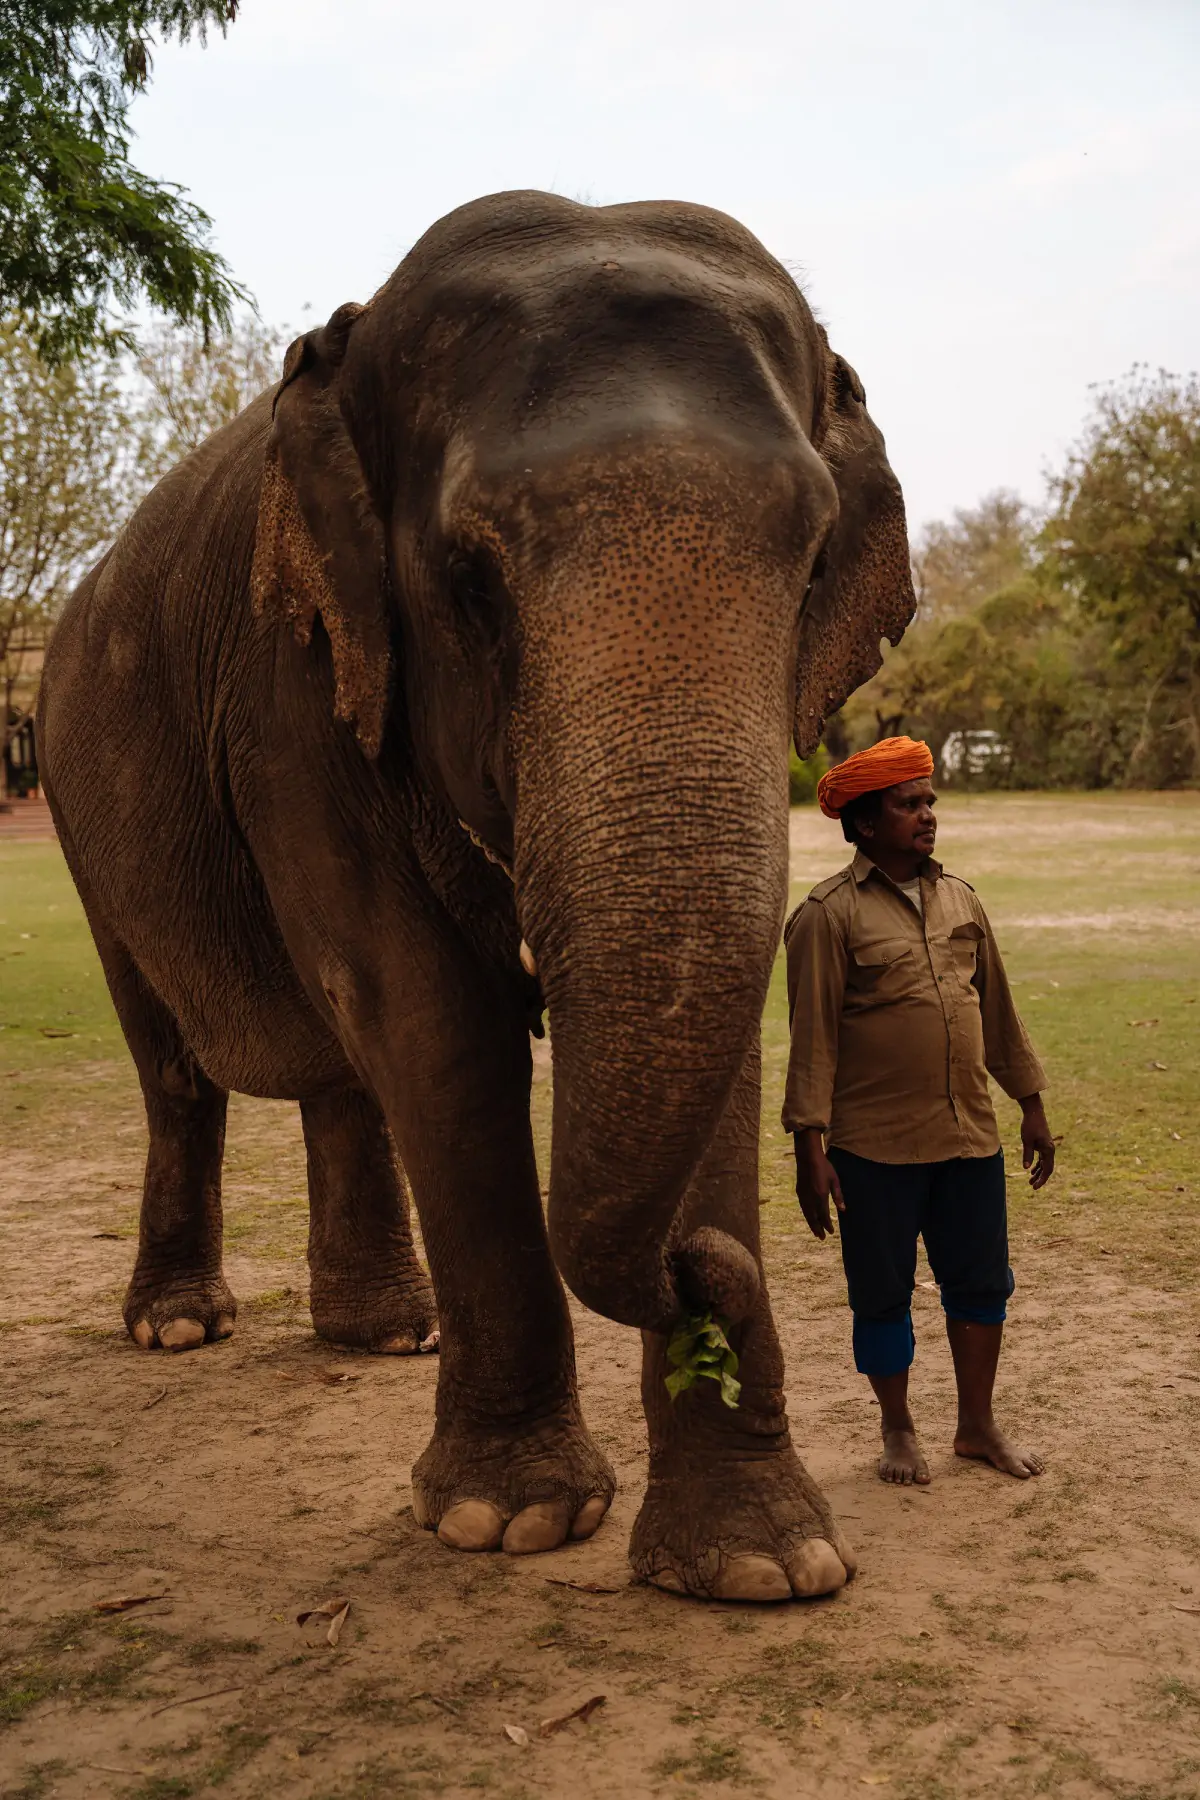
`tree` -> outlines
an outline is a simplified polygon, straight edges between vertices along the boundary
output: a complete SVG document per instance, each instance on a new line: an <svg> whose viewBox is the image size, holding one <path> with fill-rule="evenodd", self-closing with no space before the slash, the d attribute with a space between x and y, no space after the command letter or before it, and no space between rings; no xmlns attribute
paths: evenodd
<svg viewBox="0 0 1200 1800"><path fill-rule="evenodd" d="M214 25L223 32L236 15L238 0L0 0L0 312L27 318L43 360L51 364L100 344L110 348L132 343L129 330L112 323L112 308L128 310L143 299L180 322L197 324L204 333L229 323L234 302L246 297L208 241L212 220L176 187L144 176L129 160L128 107L150 78L152 32L184 41Z"/></svg>
<svg viewBox="0 0 1200 1800"><path fill-rule="evenodd" d="M139 464L147 482L153 481L220 427L232 420L250 401L279 378L286 347L293 333L264 325L252 315L242 315L223 334L205 341L202 332L162 325L143 338L135 362L139 380L135 402L139 432Z"/></svg>
<svg viewBox="0 0 1200 1800"><path fill-rule="evenodd" d="M999 489L986 496L976 508L956 510L950 521L931 521L924 526L911 550L919 620L942 619L964 610L1017 579L1029 566L1035 526L1030 509L1014 491Z"/></svg>
<svg viewBox="0 0 1200 1800"><path fill-rule="evenodd" d="M962 625L989 596L1021 582L1032 568L1035 522L1030 508L1015 494L1003 488L985 496L976 508L956 510L950 520L926 523L912 546L912 566L919 609L900 646L888 652L879 673L846 703L837 721L845 738L845 752L902 731L927 739L937 758L950 732L990 725L979 713L980 692L956 661L976 639L977 628Z"/></svg>
<svg viewBox="0 0 1200 1800"><path fill-rule="evenodd" d="M1081 619L1105 633L1108 683L1137 698L1139 726L1129 748L1130 778L1160 781L1200 778L1200 380L1135 367L1125 379L1099 392L1085 432L1053 486L1057 507L1044 532L1044 546L1051 570L1077 605Z"/></svg>
<svg viewBox="0 0 1200 1800"><path fill-rule="evenodd" d="M48 368L15 321L0 324L0 720L5 748L31 715L46 637L58 609L98 552L113 536L131 499L130 421L117 367L99 351L80 356L73 364Z"/></svg>

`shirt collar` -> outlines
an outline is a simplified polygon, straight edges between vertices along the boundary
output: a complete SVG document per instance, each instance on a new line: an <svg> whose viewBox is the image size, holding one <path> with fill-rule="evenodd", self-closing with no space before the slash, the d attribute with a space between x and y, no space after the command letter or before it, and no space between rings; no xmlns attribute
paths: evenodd
<svg viewBox="0 0 1200 1800"><path fill-rule="evenodd" d="M850 867L856 883L861 886L873 873L888 881L887 877L861 849L856 849L855 855ZM931 857L925 859L918 872L921 877L935 882L941 879L944 867L935 859Z"/></svg>

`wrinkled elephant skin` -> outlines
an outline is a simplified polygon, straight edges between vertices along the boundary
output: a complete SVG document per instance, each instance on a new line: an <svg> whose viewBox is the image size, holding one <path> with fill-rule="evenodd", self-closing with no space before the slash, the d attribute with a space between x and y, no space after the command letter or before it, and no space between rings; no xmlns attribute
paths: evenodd
<svg viewBox="0 0 1200 1800"><path fill-rule="evenodd" d="M860 387L781 266L736 221L699 207L662 203L595 208L524 192L479 200L436 224L367 306L346 306L290 347L280 383L159 483L69 605L46 662L39 739L50 799L143 1087L150 1137L139 1246L124 1315L138 1345L182 1351L229 1335L237 1308L222 1271L220 1181L228 1091L298 1100L309 1160L311 1312L329 1340L401 1354L441 1346L435 1434L413 1471L416 1518L457 1549L529 1554L595 1532L612 1497L614 1476L581 1419L563 1277L585 1304L642 1331L651 1477L630 1550L636 1571L669 1591L763 1601L835 1591L854 1560L789 1442L782 1368L758 1244L759 1023L786 895L787 740L813 745L826 715L878 664L881 635L896 641L913 609L902 500ZM705 1382L671 1403L664 1388L666 1335L681 1313L710 1307L727 1320L744 1387L735 1411ZM529 1033L547 1009L554 1036L555 1093L548 1215L543 1215L531 1136ZM405 1175L418 1209L433 1287L413 1254Z"/></svg>

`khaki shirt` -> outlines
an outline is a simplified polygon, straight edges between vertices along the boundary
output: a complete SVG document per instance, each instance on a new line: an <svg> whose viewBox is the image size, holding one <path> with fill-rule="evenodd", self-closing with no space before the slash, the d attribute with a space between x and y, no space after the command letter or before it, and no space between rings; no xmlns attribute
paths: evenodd
<svg viewBox="0 0 1200 1800"><path fill-rule="evenodd" d="M782 1122L789 1132L815 1126L828 1134L828 1143L883 1163L912 1163L991 1155L1001 1147L986 1077L988 1073L1014 1099L1042 1091L1046 1077L1019 1018L985 911L971 887L928 859L920 874L925 916L861 850L849 868L818 885L785 924L791 1043Z"/></svg>

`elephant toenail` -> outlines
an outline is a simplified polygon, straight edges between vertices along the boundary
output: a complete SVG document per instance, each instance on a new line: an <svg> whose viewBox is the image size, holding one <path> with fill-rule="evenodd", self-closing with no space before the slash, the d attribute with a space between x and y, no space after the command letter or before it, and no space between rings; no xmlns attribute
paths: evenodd
<svg viewBox="0 0 1200 1800"><path fill-rule="evenodd" d="M504 1521L498 1509L488 1502L476 1500L463 1500L451 1507L442 1518L437 1533L439 1540L454 1548L469 1551L486 1551L499 1548L504 1532Z"/></svg>
<svg viewBox="0 0 1200 1800"><path fill-rule="evenodd" d="M139 1319L132 1329L132 1336L139 1347L147 1350L153 1348L155 1341L155 1332L147 1319Z"/></svg>
<svg viewBox="0 0 1200 1800"><path fill-rule="evenodd" d="M821 1538L813 1538L805 1541L789 1562L788 1571L793 1591L800 1598L813 1598L832 1593L840 1589L847 1581L849 1572L830 1542Z"/></svg>
<svg viewBox="0 0 1200 1800"><path fill-rule="evenodd" d="M768 1556L756 1554L744 1554L731 1558L723 1564L713 1584L714 1598L765 1603L787 1600L792 1597L792 1585L780 1564Z"/></svg>
<svg viewBox="0 0 1200 1800"><path fill-rule="evenodd" d="M235 1327L235 1320L233 1316L228 1314L220 1314L216 1318L211 1328L211 1336L214 1341L222 1341L229 1338L233 1334Z"/></svg>
<svg viewBox="0 0 1200 1800"><path fill-rule="evenodd" d="M651 1574L646 1578L650 1583L667 1592L683 1594L688 1591L685 1582L674 1570L668 1568Z"/></svg>
<svg viewBox="0 0 1200 1800"><path fill-rule="evenodd" d="M570 1515L566 1501L557 1501L530 1504L512 1519L504 1533L502 1546L506 1553L516 1555L537 1553L559 1547L567 1538Z"/></svg>
<svg viewBox="0 0 1200 1800"><path fill-rule="evenodd" d="M833 1546L846 1571L847 1579L852 1580L857 1573L858 1561L856 1554L842 1533L835 1528L835 1534L833 1540Z"/></svg>
<svg viewBox="0 0 1200 1800"><path fill-rule="evenodd" d="M585 1502L576 1515L571 1527L569 1535L571 1539L577 1541L589 1538L596 1532L608 1509L609 1501L602 1495L595 1495Z"/></svg>
<svg viewBox="0 0 1200 1800"><path fill-rule="evenodd" d="M185 1317L174 1319L160 1329L159 1340L163 1347L179 1352L199 1347L205 1340L205 1328L200 1320Z"/></svg>
<svg viewBox="0 0 1200 1800"><path fill-rule="evenodd" d="M420 1342L419 1349L421 1353L429 1353L437 1351L440 1345L440 1332L439 1328L435 1328Z"/></svg>
<svg viewBox="0 0 1200 1800"><path fill-rule="evenodd" d="M414 1332L410 1331L394 1334L377 1345L377 1352L383 1354L415 1354L418 1349L418 1342Z"/></svg>

